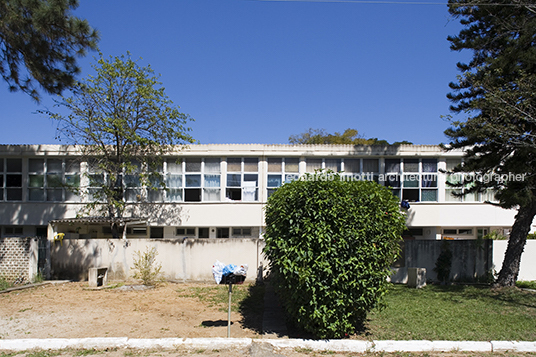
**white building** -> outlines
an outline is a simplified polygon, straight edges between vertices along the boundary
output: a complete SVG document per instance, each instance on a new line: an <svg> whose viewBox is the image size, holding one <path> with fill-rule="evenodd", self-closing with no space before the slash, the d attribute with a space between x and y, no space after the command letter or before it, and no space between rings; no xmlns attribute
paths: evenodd
<svg viewBox="0 0 536 357"><path fill-rule="evenodd" d="M462 199L451 196L452 188L446 186L447 176L441 170L449 169L461 161L462 153L458 151L446 152L437 146L419 145L384 146L318 145L211 144L207 145L193 145L166 158L162 169L168 189L148 190L138 184L135 177L124 176L127 189L126 199L128 203L127 216L147 218L146 224L136 224L126 230L128 238L197 238L220 239L262 237L264 223L263 207L271 193L284 183L319 169L329 169L357 179L373 179L392 188L394 193L409 203L406 238L426 239L459 238L478 238L493 230L508 231L514 222L515 211L502 209L483 202L493 197L485 194L467 196ZM88 224L82 227L73 225L71 219L75 218L85 199L66 189L65 184L81 185L82 191L91 193L85 173L98 175L77 158L76 148L56 145L0 145L0 223L2 236L43 236L47 234L47 226L51 221L54 232L65 232L65 238L110 238L111 233L108 225Z"/></svg>

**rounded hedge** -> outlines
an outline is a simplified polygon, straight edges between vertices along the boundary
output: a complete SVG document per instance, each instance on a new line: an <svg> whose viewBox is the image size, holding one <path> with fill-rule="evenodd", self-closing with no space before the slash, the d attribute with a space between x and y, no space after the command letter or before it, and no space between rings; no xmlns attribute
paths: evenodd
<svg viewBox="0 0 536 357"><path fill-rule="evenodd" d="M296 325L322 338L340 338L354 333L363 323L368 311L377 306L387 287L387 278L390 274L390 267L398 255L401 235L405 225L405 215L400 212L400 201L387 188L370 181L346 181L344 177L333 173L319 173L305 175L299 180L288 183L279 188L269 197L266 207L265 254L270 261L271 278L275 288L283 302L288 313Z"/></svg>

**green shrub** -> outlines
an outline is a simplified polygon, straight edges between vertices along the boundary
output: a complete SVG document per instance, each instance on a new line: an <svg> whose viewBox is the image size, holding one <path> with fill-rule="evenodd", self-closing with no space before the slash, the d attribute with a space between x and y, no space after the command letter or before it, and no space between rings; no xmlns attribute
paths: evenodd
<svg viewBox="0 0 536 357"><path fill-rule="evenodd" d="M164 281L163 274L161 271L161 264L156 263L156 257L158 254L157 249L154 247L150 249L147 247L145 252L137 251L135 252L134 265L134 269L137 271L133 274L133 278L142 280L142 284L150 286L154 286Z"/></svg>
<svg viewBox="0 0 536 357"><path fill-rule="evenodd" d="M294 323L321 338L339 338L355 332L362 324L368 311L378 306L386 290L391 265L398 255L401 234L405 227L405 217L400 211L400 202L387 188L371 181L344 181L339 175L331 173L318 173L284 185L269 197L266 207L266 245L264 252L269 259L273 284Z"/></svg>

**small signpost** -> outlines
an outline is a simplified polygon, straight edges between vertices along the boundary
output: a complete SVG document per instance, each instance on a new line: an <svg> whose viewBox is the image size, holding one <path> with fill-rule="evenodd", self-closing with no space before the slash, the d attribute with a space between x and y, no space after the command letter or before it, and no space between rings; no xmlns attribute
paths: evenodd
<svg viewBox="0 0 536 357"><path fill-rule="evenodd" d="M228 265L227 266L218 261L213 265L213 273L215 280L217 284L229 284L228 297L228 318L227 333L227 337L230 338L231 318L232 289L232 284L242 284L245 280L247 272L248 266L245 264L238 266L238 267L232 264Z"/></svg>

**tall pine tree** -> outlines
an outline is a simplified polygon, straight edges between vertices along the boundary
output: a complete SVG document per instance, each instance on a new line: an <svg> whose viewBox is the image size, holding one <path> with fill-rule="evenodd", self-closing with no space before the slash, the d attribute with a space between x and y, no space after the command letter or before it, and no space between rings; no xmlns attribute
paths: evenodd
<svg viewBox="0 0 536 357"><path fill-rule="evenodd" d="M534 90L536 81L536 2L532 0L449 0L449 12L460 21L464 27L459 34L448 38L454 51L471 50L473 55L469 63L459 63L458 67L462 73L457 82L449 84L453 91L448 96L453 103L451 111L467 116L459 121L453 121L451 126L445 133L451 141L446 147L452 149L461 148L466 150L464 164L457 167L454 171L481 174L484 179L476 180L471 188L466 188L465 193L480 192L490 189L495 191L496 204L504 208L517 210L502 267L496 282L496 286L514 286L518 275L521 257L532 222L536 214L536 94Z"/></svg>

